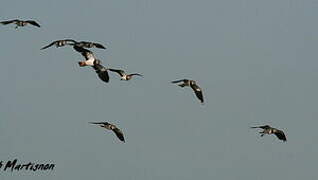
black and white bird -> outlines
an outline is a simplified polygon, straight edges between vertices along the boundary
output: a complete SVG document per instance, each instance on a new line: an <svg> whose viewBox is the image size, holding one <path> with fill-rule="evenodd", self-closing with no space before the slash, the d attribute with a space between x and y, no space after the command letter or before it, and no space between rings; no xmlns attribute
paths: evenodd
<svg viewBox="0 0 318 180"><path fill-rule="evenodd" d="M99 60L95 60L94 63L94 65L92 66L100 79L105 82L108 83L109 81L109 76L107 71L107 67L106 69L102 64L101 66L101 61Z"/></svg>
<svg viewBox="0 0 318 180"><path fill-rule="evenodd" d="M71 46L75 45L76 41L71 39L65 39L63 40L58 40L54 41L48 45L43 47L43 48L40 49L42 50L48 48L54 45L58 48L58 47L62 47L66 45L71 45Z"/></svg>
<svg viewBox="0 0 318 180"><path fill-rule="evenodd" d="M122 81L123 80L127 81L129 80L134 76L138 76L143 77L142 75L138 73L126 74L124 70L116 69L107 69L110 71L118 73L120 76Z"/></svg>
<svg viewBox="0 0 318 180"><path fill-rule="evenodd" d="M107 129L108 130L112 130L121 141L125 142L124 135L122 131L117 127L114 125L107 122L89 122L92 124L96 124L103 128Z"/></svg>
<svg viewBox="0 0 318 180"><path fill-rule="evenodd" d="M85 61L79 61L78 63L80 67L89 66L94 66L94 61L95 63L96 58L93 53L93 52L89 50L82 47L80 47L76 45L73 46L73 47L77 52L81 53L82 57L83 55L85 59Z"/></svg>
<svg viewBox="0 0 318 180"><path fill-rule="evenodd" d="M260 126L250 127L253 128L260 128L264 130L258 133L262 134L261 135L262 138L265 134L274 134L278 137L277 138L283 141L287 141L286 137L283 131L269 126L270 125L263 125L265 126Z"/></svg>
<svg viewBox="0 0 318 180"><path fill-rule="evenodd" d="M181 87L182 87L182 88L186 86L188 86L192 88L196 96L200 101L203 105L204 102L202 90L196 83L194 80L184 79L180 80L172 81L172 83L182 83L177 85Z"/></svg>
<svg viewBox="0 0 318 180"><path fill-rule="evenodd" d="M27 20L25 21L17 19L13 19L15 20L1 21L0 23L4 25L10 24L12 23L16 24L16 27L15 28L26 26L28 24L30 24L34 26L40 27L40 26L36 21L32 20Z"/></svg>
<svg viewBox="0 0 318 180"><path fill-rule="evenodd" d="M102 44L93 42L83 41L79 41L81 42L76 42L75 45L79 47L86 48L95 48L106 49Z"/></svg>

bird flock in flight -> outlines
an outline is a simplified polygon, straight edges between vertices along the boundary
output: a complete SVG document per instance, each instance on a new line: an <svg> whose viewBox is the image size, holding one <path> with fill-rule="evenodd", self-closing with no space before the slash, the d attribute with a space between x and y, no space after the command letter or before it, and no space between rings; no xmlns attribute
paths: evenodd
<svg viewBox="0 0 318 180"><path fill-rule="evenodd" d="M127 74L124 70L118 69L107 68L102 65L102 61L96 58L92 51L87 49L92 48L107 49L102 44L93 42L85 41L76 41L72 39L65 39L63 40L57 40L41 48L43 50L55 45L57 48L62 47L67 45L72 46L74 50L78 52L85 58L83 61L79 61L78 63L80 67L90 66L94 69L98 76L103 82L108 83L109 79L108 71L114 72L118 74L122 80L128 81L132 79L133 76L138 76L143 77L143 75L138 73ZM180 80L175 80L170 83L176 84L182 88L188 86L194 91L195 95L203 105L204 101L202 89L197 85L196 81L188 79L182 79ZM262 138L266 134L274 134L278 139L284 141L288 141L283 131L272 127L268 125L262 126L256 126L250 128L260 128L264 130L260 132ZM125 142L124 133L116 126L108 122L90 122L90 124L100 125L99 126L108 130L112 130L121 142ZM15 19L13 20L1 21L0 23L4 25L15 24L15 28L23 27L29 24L37 27L41 27L36 21L32 20L23 20Z"/></svg>

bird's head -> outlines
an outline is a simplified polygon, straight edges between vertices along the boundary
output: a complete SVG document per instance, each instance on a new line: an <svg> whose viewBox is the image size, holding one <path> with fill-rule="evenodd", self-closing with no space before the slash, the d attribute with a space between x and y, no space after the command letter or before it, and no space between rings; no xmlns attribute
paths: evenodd
<svg viewBox="0 0 318 180"><path fill-rule="evenodd" d="M86 66L86 63L82 61L79 61L78 63L80 67L82 67Z"/></svg>

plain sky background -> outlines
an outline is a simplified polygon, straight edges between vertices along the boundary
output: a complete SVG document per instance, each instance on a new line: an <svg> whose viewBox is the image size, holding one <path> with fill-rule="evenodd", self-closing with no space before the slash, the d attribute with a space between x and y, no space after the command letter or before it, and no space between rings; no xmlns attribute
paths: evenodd
<svg viewBox="0 0 318 180"><path fill-rule="evenodd" d="M98 179L121 180L158 180L229 179L264 180L269 178L295 180L316 180L318 157L317 129L318 85L318 24L318 0L106 0L47 1L37 0L1 0L0 20L21 19L35 19L42 27L27 26L16 30L13 25L0 26L0 83L1 87L0 102L0 160L6 161L18 158L21 163L36 162L57 164L54 171L37 172L23 171L13 173L0 171L0 180L53 180L60 179L75 180ZM144 74L144 78L136 78L127 82L120 81L118 75L110 72L110 84L103 83L90 67L80 68L76 62L84 58L70 47L39 49L53 41L66 38L98 42L107 46L107 50L91 49L106 67L123 68L128 72L138 72ZM202 88L206 102L202 106L188 87L183 89L169 82L181 78L195 79ZM285 143L280 141L274 136L259 137L258 130L248 127L267 124L284 130L289 140ZM87 123L92 121L107 121L115 124L125 132L126 143L121 143L113 133Z"/></svg>

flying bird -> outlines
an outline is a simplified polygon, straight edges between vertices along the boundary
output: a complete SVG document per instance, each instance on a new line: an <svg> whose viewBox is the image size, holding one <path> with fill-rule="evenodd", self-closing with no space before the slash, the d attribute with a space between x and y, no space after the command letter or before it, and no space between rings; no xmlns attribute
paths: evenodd
<svg viewBox="0 0 318 180"><path fill-rule="evenodd" d="M124 135L122 131L114 125L107 122L89 122L92 124L96 124L100 126L101 127L105 128L109 130L112 130L121 141L125 142Z"/></svg>
<svg viewBox="0 0 318 180"><path fill-rule="evenodd" d="M126 81L130 80L133 76L138 76L143 77L142 75L138 73L126 74L125 71L118 69L107 69L110 71L118 73L121 77L121 80L125 80Z"/></svg>
<svg viewBox="0 0 318 180"><path fill-rule="evenodd" d="M262 138L265 134L274 134L276 135L278 139L285 141L287 141L286 137L283 131L275 128L273 128L268 125L263 125L265 126L260 126L250 127L253 128L260 128L264 130L261 132L259 132L261 135Z"/></svg>
<svg viewBox="0 0 318 180"><path fill-rule="evenodd" d="M85 58L87 60L78 62L80 67L89 66L93 67L93 68L97 74L99 78L103 81L107 83L109 82L109 76L106 68L102 65L100 60L96 59L93 53L90 51L84 48L74 45L73 48L77 51L81 53Z"/></svg>
<svg viewBox="0 0 318 180"><path fill-rule="evenodd" d="M106 69L102 64L101 66L101 61L99 60L95 60L94 63L94 65L92 66L100 79L105 82L108 83L109 81L109 76L107 71L107 67Z"/></svg>
<svg viewBox="0 0 318 180"><path fill-rule="evenodd" d="M26 20L26 21L15 19L16 20L12 20L4 21L0 22L1 24L5 25L13 23L17 25L16 26L15 28L18 28L20 25L20 27L25 26L28 24L30 24L34 26L40 27L40 26L36 21L32 20Z"/></svg>
<svg viewBox="0 0 318 180"><path fill-rule="evenodd" d="M58 48L59 47L61 47L67 45L73 45L71 46L75 45L76 41L71 39L66 39L62 40L58 40L54 41L48 45L40 49L42 50L50 47L54 45Z"/></svg>
<svg viewBox="0 0 318 180"><path fill-rule="evenodd" d="M86 48L92 48L94 47L102 49L106 49L102 44L98 43L91 42L85 41L79 41L81 42L76 42L75 45L79 47Z"/></svg>
<svg viewBox="0 0 318 180"><path fill-rule="evenodd" d="M181 87L182 87L182 88L186 86L188 86L192 88L196 96L200 101L202 103L204 103L203 95L202 90L196 83L194 80L184 79L180 80L172 81L172 83L182 83L177 85Z"/></svg>
<svg viewBox="0 0 318 180"><path fill-rule="evenodd" d="M94 66L94 63L96 59L92 51L89 50L79 46L75 45L73 47L76 51L81 53L82 57L83 55L85 59L85 61L79 61L78 63L80 67L89 66Z"/></svg>

